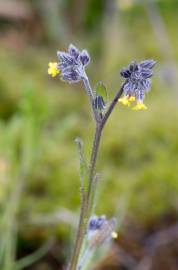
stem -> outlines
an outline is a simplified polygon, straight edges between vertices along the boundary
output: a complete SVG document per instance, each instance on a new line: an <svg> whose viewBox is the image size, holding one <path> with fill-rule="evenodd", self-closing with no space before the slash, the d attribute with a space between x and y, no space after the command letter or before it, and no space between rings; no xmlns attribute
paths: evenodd
<svg viewBox="0 0 178 270"><path fill-rule="evenodd" d="M121 86L117 93L116 94L108 109L103 118L101 122L101 129L103 129L103 126L104 128L106 122L113 110L117 103L119 98L120 98L123 92L125 84L128 82L126 80Z"/></svg>
<svg viewBox="0 0 178 270"><path fill-rule="evenodd" d="M85 235L87 222L88 221L89 213L91 202L91 198L92 192L91 194L92 182L96 163L96 159L99 147L99 144L101 136L101 130L99 126L100 125L96 125L95 133L94 137L92 150L90 163L89 170L89 180L87 196L86 200L82 200L79 223L76 239L74 246L73 252L70 265L69 268L71 270L75 270L77 269L78 259L80 255L80 251L82 246Z"/></svg>
<svg viewBox="0 0 178 270"><path fill-rule="evenodd" d="M94 174L96 165L96 161L99 148L100 141L102 132L102 128L100 124L97 124L96 126L94 138L92 150L90 162L89 173L88 183L87 200L87 210L90 211L91 203L92 205L91 199L92 195L91 197L93 183L94 179Z"/></svg>
<svg viewBox="0 0 178 270"><path fill-rule="evenodd" d="M95 121L97 122L95 123L99 122L99 116L97 111L94 106L94 98L93 91L88 78L87 75L83 78L83 80L84 86L88 96L89 96L90 102L92 109Z"/></svg>
<svg viewBox="0 0 178 270"><path fill-rule="evenodd" d="M74 246L73 252L70 265L69 266L69 270L76 270L81 249L85 236L87 223L91 213L90 213L92 208L94 195L96 191L94 184L95 184L94 177L95 170L97 157L98 152L102 133L102 131L110 115L117 103L121 95L122 95L124 86L126 82L124 83L116 94L107 111L102 120L98 121L98 114L93 104L94 96L88 79L84 79L83 81L90 100L95 118L96 124L95 132L92 149L90 161L89 171L87 195L86 200L82 200L79 223L76 239Z"/></svg>
<svg viewBox="0 0 178 270"><path fill-rule="evenodd" d="M73 253L71 258L71 262L69 266L69 270L76 270L77 268L78 261L80 253L80 252L85 235L85 229L86 221L85 223L86 217L85 219L86 210L85 203L83 200L82 203L80 213L79 225L78 226L77 234L73 250Z"/></svg>
<svg viewBox="0 0 178 270"><path fill-rule="evenodd" d="M92 190L94 175L95 168L96 164L96 160L99 147L99 145L101 137L101 129L99 125L96 125L95 133L94 137L92 150L91 155L89 170L88 187L86 202L82 202L80 216L79 224L77 234L76 241L74 247L71 261L70 270L76 270L77 268L78 260L80 255L80 251L82 246L85 235L87 222L90 215L90 211L92 204L92 198L95 196L92 196Z"/></svg>
<svg viewBox="0 0 178 270"><path fill-rule="evenodd" d="M100 142L102 131L109 117L117 103L119 99L123 92L124 86L127 83L125 82L116 94L107 111L100 123L97 123L96 127L95 134L92 151L90 163L89 174L89 183L87 197L87 208L89 212L88 214L90 215L90 210L92 206L93 203L92 198L93 198L96 197L91 194L96 192L95 187L93 187L94 179L94 175L96 163L96 160Z"/></svg>

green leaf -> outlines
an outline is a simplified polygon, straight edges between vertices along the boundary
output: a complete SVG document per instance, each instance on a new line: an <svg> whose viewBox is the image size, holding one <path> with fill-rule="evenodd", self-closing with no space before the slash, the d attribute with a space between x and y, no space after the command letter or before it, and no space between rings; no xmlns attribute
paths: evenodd
<svg viewBox="0 0 178 270"><path fill-rule="evenodd" d="M86 186L87 185L88 175L88 166L84 156L83 143L82 139L80 138L76 138L75 141L77 145L79 157L80 168L80 172L81 186L84 191Z"/></svg>
<svg viewBox="0 0 178 270"><path fill-rule="evenodd" d="M95 90L96 94L96 96L101 96L103 99L106 105L107 105L108 101L108 95L107 90L104 84L100 81L99 81L96 86Z"/></svg>

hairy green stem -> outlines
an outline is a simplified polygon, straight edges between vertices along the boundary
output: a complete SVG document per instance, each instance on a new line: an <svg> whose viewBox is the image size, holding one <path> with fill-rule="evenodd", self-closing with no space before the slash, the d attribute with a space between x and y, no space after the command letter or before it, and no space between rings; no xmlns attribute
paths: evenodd
<svg viewBox="0 0 178 270"><path fill-rule="evenodd" d="M80 252L85 235L87 223L89 215L90 197L90 192L87 192L87 195L86 200L83 201L81 206L79 222L77 234L75 243L72 256L71 261L69 268L71 270L76 270L77 268L78 260L80 253ZM99 147L99 144L101 136L100 130L98 125L96 125L95 133L94 137L90 163L89 170L89 174L88 191L89 191L91 187L90 185L91 181L92 177L93 179L96 162L97 155Z"/></svg>
<svg viewBox="0 0 178 270"><path fill-rule="evenodd" d="M93 184L94 177L96 164L97 156L99 148L102 133L102 129L100 124L97 124L96 126L95 133L92 150L90 162L89 169L88 185L87 196L87 211L89 212L88 215L90 215L90 209L92 208L92 204L91 199L95 196L91 196Z"/></svg>
<svg viewBox="0 0 178 270"><path fill-rule="evenodd" d="M96 191L95 187L93 187L94 183L94 177L96 162L99 147L102 131L109 117L117 103L119 99L123 92L123 90L125 83L124 83L116 94L107 111L100 123L97 123L96 128L95 134L92 151L90 164L89 177L89 183L87 197L87 204L89 212L89 216L90 214L90 209L92 209L92 205L93 203L92 198L96 197L92 194L92 192L95 193Z"/></svg>
<svg viewBox="0 0 178 270"><path fill-rule="evenodd" d="M72 270L76 270L77 268L78 261L80 254L80 252L85 235L85 231L86 219L85 215L86 213L86 207L85 203L82 203L80 211L80 215L78 229L75 244L73 249L73 253L71 258L71 262L69 266L69 269Z"/></svg>
<svg viewBox="0 0 178 270"><path fill-rule="evenodd" d="M95 118L96 125L95 132L92 149L89 167L88 186L87 192L85 200L83 200L81 206L79 224L77 232L76 240L74 246L73 253L71 259L70 265L69 266L69 270L77 270L78 261L79 259L80 253L85 236L86 232L87 223L91 213L93 202L94 204L93 200L96 190L94 186L95 184L94 178L95 174L95 170L97 158L97 154L98 154L102 131L109 117L123 92L124 85L126 82L124 83L116 94L108 109L103 118L103 119L98 120L98 115L94 107L93 103L93 99L92 90L88 79L84 83L87 92L90 92L90 96L89 94L91 104Z"/></svg>
<svg viewBox="0 0 178 270"><path fill-rule="evenodd" d="M99 116L97 111L94 106L94 97L95 99L92 88L90 84L90 82L87 76L88 75L86 75L83 80L84 86L88 96L90 100L90 102L92 109L95 121L96 121L96 124L99 120Z"/></svg>
<svg viewBox="0 0 178 270"><path fill-rule="evenodd" d="M120 98L123 92L124 88L124 86L127 82L127 79L121 86L119 90L116 94L108 109L103 118L101 122L101 129L103 129L109 117L117 103L119 98Z"/></svg>

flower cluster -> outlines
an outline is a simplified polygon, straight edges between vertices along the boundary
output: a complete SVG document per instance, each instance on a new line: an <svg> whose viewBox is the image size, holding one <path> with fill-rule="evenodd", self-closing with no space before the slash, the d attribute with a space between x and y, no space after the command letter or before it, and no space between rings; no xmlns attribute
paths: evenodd
<svg viewBox="0 0 178 270"><path fill-rule="evenodd" d="M117 238L117 234L114 230L115 226L116 226L116 222L115 218L108 220L105 215L101 215L103 216L92 216L88 222L87 235L90 248L93 248L99 246L113 238Z"/></svg>
<svg viewBox="0 0 178 270"><path fill-rule="evenodd" d="M123 90L124 96L118 100L118 101L124 105L130 106L133 102L137 102L136 106L133 107L133 110L143 110L147 109L147 108L143 102L145 95L145 93L149 91L151 84L151 78L153 74L152 69L154 66L156 62L153 60L145 60L137 64L134 60L127 68L122 69L120 73L122 77L126 79Z"/></svg>
<svg viewBox="0 0 178 270"><path fill-rule="evenodd" d="M82 80L84 84L87 94L90 98L90 100L95 112L102 114L106 109L106 103L104 97L104 95L97 91L95 96L93 90L90 85L88 78L85 71L86 66L90 63L90 57L86 49L81 51L76 47L70 43L67 52L60 51L56 52L60 62L49 62L48 74L54 77L58 75L61 79L69 83L76 83ZM119 98L119 102L129 107L135 103L137 104L131 108L134 110L146 110L147 108L145 104L143 103L145 95L149 90L151 85L151 78L153 75L152 69L156 62L151 59L145 60L138 63L134 60L127 68L123 68L120 73L125 80L123 87L123 97ZM107 92L106 91L101 84L97 87L101 90Z"/></svg>
<svg viewBox="0 0 178 270"><path fill-rule="evenodd" d="M87 51L88 50L83 50L80 52L74 45L70 44L67 52L57 51L57 55L59 59L59 63L49 63L48 74L52 75L52 77L54 77L59 74L59 75L61 79L70 83L74 83L78 82L86 77L85 69L86 65L90 62L90 57Z"/></svg>

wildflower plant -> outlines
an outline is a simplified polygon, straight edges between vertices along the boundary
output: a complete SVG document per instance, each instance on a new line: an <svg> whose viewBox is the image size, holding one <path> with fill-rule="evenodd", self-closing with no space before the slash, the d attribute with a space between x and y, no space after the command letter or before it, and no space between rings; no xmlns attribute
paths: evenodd
<svg viewBox="0 0 178 270"><path fill-rule="evenodd" d="M95 171L97 156L103 130L107 121L118 102L129 107L136 103L132 108L135 110L144 110L148 108L143 103L146 94L150 88L151 84L151 78L153 74L152 69L156 62L153 60L145 60L139 63L133 61L128 67L121 70L120 74L125 80L121 85L110 104L109 105L107 91L102 82L98 83L94 91L91 85L85 69L90 62L89 54L86 49L81 51L70 43L67 52L57 51L58 62L49 62L48 74L54 77L58 76L63 81L70 83L77 83L80 81L83 83L86 94L88 95L95 123L95 131L89 165L84 156L83 147L83 143L81 139L77 137L76 142L78 148L80 163L81 193L81 205L79 222L71 260L68 266L68 270L77 270L82 269L85 267L87 259L95 249L109 241L113 238L117 238L117 233L115 232L116 222L115 218L107 219L105 215L99 217L95 215L94 210L96 193L99 177Z"/></svg>

